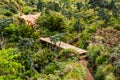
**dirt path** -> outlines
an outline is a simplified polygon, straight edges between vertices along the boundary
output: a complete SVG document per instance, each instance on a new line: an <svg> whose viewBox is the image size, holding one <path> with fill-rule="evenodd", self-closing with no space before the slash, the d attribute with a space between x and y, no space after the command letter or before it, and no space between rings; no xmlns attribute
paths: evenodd
<svg viewBox="0 0 120 80"><path fill-rule="evenodd" d="M86 71L86 80L94 80L94 79L91 73L87 67L87 61L85 60L81 60L80 62L84 67Z"/></svg>
<svg viewBox="0 0 120 80"><path fill-rule="evenodd" d="M28 25L32 26L36 25L36 21L40 15L40 13L33 15L31 14L27 15L23 15L19 17L22 18L23 18Z"/></svg>

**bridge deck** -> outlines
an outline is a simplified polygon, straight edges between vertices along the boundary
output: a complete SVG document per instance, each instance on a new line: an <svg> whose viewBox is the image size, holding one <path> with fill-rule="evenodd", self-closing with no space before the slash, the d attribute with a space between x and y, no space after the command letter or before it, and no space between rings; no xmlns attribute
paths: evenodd
<svg viewBox="0 0 120 80"><path fill-rule="evenodd" d="M79 48L66 43L62 42L63 41L58 41L56 44L57 47L59 47L63 49L72 49L79 53L80 54L87 53L87 51ZM51 42L49 38L40 38L40 40L51 44L55 45L53 42Z"/></svg>

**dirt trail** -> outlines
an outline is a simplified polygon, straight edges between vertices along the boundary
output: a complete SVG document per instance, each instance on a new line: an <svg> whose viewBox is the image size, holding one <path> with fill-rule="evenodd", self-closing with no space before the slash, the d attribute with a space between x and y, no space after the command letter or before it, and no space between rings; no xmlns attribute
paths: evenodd
<svg viewBox="0 0 120 80"><path fill-rule="evenodd" d="M87 61L85 60L81 60L80 62L84 67L86 71L86 80L94 80L94 79L91 73L87 67Z"/></svg>
<svg viewBox="0 0 120 80"><path fill-rule="evenodd" d="M23 18L28 25L32 26L36 25L36 21L40 15L40 13L34 15L32 14L19 16L21 17L19 18Z"/></svg>

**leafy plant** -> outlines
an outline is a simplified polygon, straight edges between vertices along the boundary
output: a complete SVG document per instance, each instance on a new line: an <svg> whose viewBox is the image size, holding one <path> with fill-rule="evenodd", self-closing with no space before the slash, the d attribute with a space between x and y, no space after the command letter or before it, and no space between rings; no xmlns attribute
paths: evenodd
<svg viewBox="0 0 120 80"><path fill-rule="evenodd" d="M28 14L30 12L30 8L28 6L24 6L26 7L23 7L23 12L24 14Z"/></svg>
<svg viewBox="0 0 120 80"><path fill-rule="evenodd" d="M9 26L4 29L4 35L6 38L10 38L7 40L12 41L17 41L21 38L34 38L34 39L38 38L39 34L39 33L34 30L36 29L27 25L21 24L23 25L19 25L11 24ZM9 36L8 37L8 35L9 35Z"/></svg>
<svg viewBox="0 0 120 80"><path fill-rule="evenodd" d="M58 58L60 61L74 60L72 61L77 60L78 60L79 56L77 52L71 49L66 49L68 50L61 50L59 55Z"/></svg>
<svg viewBox="0 0 120 80"><path fill-rule="evenodd" d="M12 19L4 19L2 20L1 18L0 23L0 39L1 37L0 42L1 40L0 45L0 50L1 50L5 40L4 37L3 33L4 35L4 31L5 27L7 27L12 21Z"/></svg>
<svg viewBox="0 0 120 80"><path fill-rule="evenodd" d="M61 40L64 35L64 33L59 33L61 34L57 34L55 35L50 37L50 41L54 43L56 45L57 42L60 41L59 46L61 45Z"/></svg>
<svg viewBox="0 0 120 80"><path fill-rule="evenodd" d="M106 56L105 56L101 55L103 56L98 56L96 60L96 63L99 64L103 64L106 60L107 59Z"/></svg>
<svg viewBox="0 0 120 80"><path fill-rule="evenodd" d="M88 41L90 38L88 33L84 32L80 34L80 40L78 45L81 49L82 48L86 49L88 45Z"/></svg>
<svg viewBox="0 0 120 80"><path fill-rule="evenodd" d="M42 49L42 50L34 54L32 60L33 58L33 61L35 65L35 69L40 72L41 72L42 68L46 65L53 61L55 57L55 54L49 50L47 49Z"/></svg>
<svg viewBox="0 0 120 80"><path fill-rule="evenodd" d="M32 53L32 51L30 51L30 49L33 45L34 44L34 40L31 38L32 39L28 38L21 38L18 43L17 45L18 47L22 52L20 58L21 56L21 60L24 60L24 63L23 63L27 71L27 69L30 69L34 71L35 70L33 62L31 57ZM29 64L29 68L28 66ZM27 65L26 66L26 64L27 64Z"/></svg>
<svg viewBox="0 0 120 80"><path fill-rule="evenodd" d="M55 71L59 69L59 67L56 62L53 62L49 63L46 67L45 65L45 69L42 70L42 73L49 74L55 74Z"/></svg>
<svg viewBox="0 0 120 80"><path fill-rule="evenodd" d="M110 64L106 65L103 65L99 66L95 75L95 79L98 80L102 80L100 79L105 80L106 80L111 73L113 73L114 69L112 65ZM115 79L114 76L115 75L110 76Z"/></svg>
<svg viewBox="0 0 120 80"><path fill-rule="evenodd" d="M8 10L3 10L2 13L3 15L8 17L13 15L12 12L11 12Z"/></svg>
<svg viewBox="0 0 120 80"><path fill-rule="evenodd" d="M67 66L65 76L64 74L63 79L72 79L75 80L73 79L78 80L85 80L85 74L86 74L83 67L81 66L83 65L79 65L76 61L75 63L72 63L68 65ZM67 70L68 70L68 71L67 72ZM78 75L78 73L79 73L79 74Z"/></svg>
<svg viewBox="0 0 120 80"><path fill-rule="evenodd" d="M38 18L38 21L37 21L40 27L44 27L48 29L49 29L49 31L53 32L51 31L65 32L66 30L66 26L65 21L66 23L64 16L61 14L56 12L50 11L50 13L48 14L44 14Z"/></svg>
<svg viewBox="0 0 120 80"><path fill-rule="evenodd" d="M10 48L8 49L4 49L0 51L0 79L3 80L12 80L14 79L21 80L23 76L22 72L23 74L24 66L20 63L18 62L18 58L20 55L21 54L16 52L17 49L14 49Z"/></svg>

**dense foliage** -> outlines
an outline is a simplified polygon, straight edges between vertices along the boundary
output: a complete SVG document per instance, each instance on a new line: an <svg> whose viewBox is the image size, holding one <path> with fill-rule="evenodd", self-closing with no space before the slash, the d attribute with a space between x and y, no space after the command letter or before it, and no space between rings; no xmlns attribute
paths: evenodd
<svg viewBox="0 0 120 80"><path fill-rule="evenodd" d="M120 10L119 1L115 0L0 0L0 11L1 9L0 16L0 80L86 80L86 72L85 68L81 65L80 60L80 55L75 51L71 49L63 50L57 48L48 44L46 44L40 41L39 38L44 37L50 37L50 40L56 45L56 41L63 41L71 44L80 48L86 49L88 52L87 57L88 63L88 67L92 74L95 80L120 80L120 13L119 15ZM36 25L32 26L24 22L27 22L19 17L22 15L33 14L37 13L41 14L36 21Z"/></svg>

